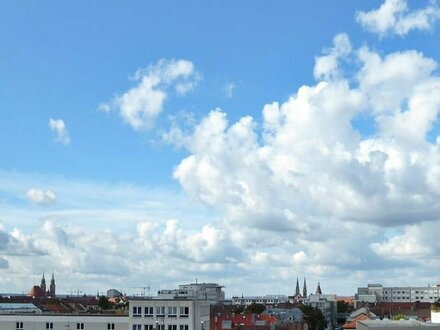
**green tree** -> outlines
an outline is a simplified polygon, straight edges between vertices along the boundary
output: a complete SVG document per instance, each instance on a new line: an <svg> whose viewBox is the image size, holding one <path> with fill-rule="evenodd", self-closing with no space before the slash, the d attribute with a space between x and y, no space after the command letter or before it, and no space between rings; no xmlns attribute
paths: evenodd
<svg viewBox="0 0 440 330"><path fill-rule="evenodd" d="M406 319L406 315L402 314L398 314L393 316L393 320L404 320Z"/></svg>
<svg viewBox="0 0 440 330"><path fill-rule="evenodd" d="M244 309L245 309L243 305L240 305L236 306L233 310L233 311L235 314L239 314L243 313Z"/></svg>
<svg viewBox="0 0 440 330"><path fill-rule="evenodd" d="M252 304L248 306L245 310L246 313L255 314L261 314L266 308L265 309L265 305L262 304L252 303Z"/></svg>
<svg viewBox="0 0 440 330"><path fill-rule="evenodd" d="M100 296L98 302L98 307L103 310L111 309L110 308L110 304L107 297L104 296Z"/></svg>
<svg viewBox="0 0 440 330"><path fill-rule="evenodd" d="M302 305L298 308L300 308L309 324L309 328L312 330L323 330L326 328L327 324L325 318L322 313L318 308L307 305Z"/></svg>

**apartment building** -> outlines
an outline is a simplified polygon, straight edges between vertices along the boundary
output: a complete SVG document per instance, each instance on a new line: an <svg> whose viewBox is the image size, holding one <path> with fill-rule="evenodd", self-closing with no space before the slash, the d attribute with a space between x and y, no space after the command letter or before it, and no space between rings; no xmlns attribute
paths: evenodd
<svg viewBox="0 0 440 330"><path fill-rule="evenodd" d="M169 299L135 298L137 299L129 299L129 304L130 308L129 315L129 330L209 330L210 304L209 300L200 300L179 298Z"/></svg>
<svg viewBox="0 0 440 330"><path fill-rule="evenodd" d="M250 296L232 297L232 305L241 305L246 307L252 304L257 304L270 305L274 306L280 303L284 303L288 301L288 297L285 295L266 295L264 296Z"/></svg>
<svg viewBox="0 0 440 330"><path fill-rule="evenodd" d="M432 303L436 301L440 298L440 286L436 285L435 286L417 287L384 287L380 284L368 284L368 287L360 287L356 296L356 300L360 302L425 302Z"/></svg>
<svg viewBox="0 0 440 330"><path fill-rule="evenodd" d="M158 290L158 299L165 299L184 298L202 300L208 300L212 304L216 304L225 300L225 293L222 286L216 283L201 283L195 283L185 284L179 285L179 289L163 290Z"/></svg>
<svg viewBox="0 0 440 330"><path fill-rule="evenodd" d="M93 315L57 314L9 314L0 314L0 329L23 330L129 330L129 319L127 316Z"/></svg>

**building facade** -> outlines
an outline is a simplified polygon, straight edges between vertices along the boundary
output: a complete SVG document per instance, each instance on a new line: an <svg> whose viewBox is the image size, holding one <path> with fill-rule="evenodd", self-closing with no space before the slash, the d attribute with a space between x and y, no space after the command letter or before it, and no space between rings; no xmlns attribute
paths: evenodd
<svg viewBox="0 0 440 330"><path fill-rule="evenodd" d="M129 302L130 309L129 314L129 330L209 330L210 304L209 300L201 300L177 298L173 299L147 299L130 299Z"/></svg>
<svg viewBox="0 0 440 330"><path fill-rule="evenodd" d="M304 301L304 304L317 308L321 311L327 322L327 329L333 329L337 324L337 298L335 294L310 294L308 299Z"/></svg>
<svg viewBox="0 0 440 330"><path fill-rule="evenodd" d="M184 298L202 300L208 300L212 304L216 304L225 300L225 294L223 290L223 286L216 283L193 283L180 285L178 289L164 290L158 290L158 299L165 299Z"/></svg>
<svg viewBox="0 0 440 330"><path fill-rule="evenodd" d="M440 288L438 285L434 286L418 287L384 287L380 284L368 284L368 286L359 288L355 299L360 302L422 302L433 303L440 298Z"/></svg>
<svg viewBox="0 0 440 330"><path fill-rule="evenodd" d="M288 297L284 295L266 295L264 296L250 296L232 297L232 304L235 305L241 305L246 307L252 304L262 304L267 306L268 305L274 306L280 303L284 303L288 301Z"/></svg>
<svg viewBox="0 0 440 330"><path fill-rule="evenodd" d="M65 315L53 314L36 314L32 315L26 314L0 314L0 329L25 330L129 330L129 318L125 316L93 315L94 316L87 315L63 314Z"/></svg>

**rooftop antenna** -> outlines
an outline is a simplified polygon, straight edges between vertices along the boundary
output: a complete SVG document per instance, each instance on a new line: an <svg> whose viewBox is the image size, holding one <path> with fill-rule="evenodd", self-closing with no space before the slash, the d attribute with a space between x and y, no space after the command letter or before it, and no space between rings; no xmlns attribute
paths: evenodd
<svg viewBox="0 0 440 330"><path fill-rule="evenodd" d="M148 286L136 287L133 288L138 288L143 289L142 292L142 296L145 297L146 295L146 293L147 291L149 296L150 294L150 284L146 285Z"/></svg>

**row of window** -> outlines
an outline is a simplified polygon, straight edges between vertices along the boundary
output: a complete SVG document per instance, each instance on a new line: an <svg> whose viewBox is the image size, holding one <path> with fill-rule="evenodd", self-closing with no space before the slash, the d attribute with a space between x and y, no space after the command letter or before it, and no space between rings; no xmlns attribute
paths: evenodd
<svg viewBox="0 0 440 330"><path fill-rule="evenodd" d="M189 330L189 325L168 325L167 327L164 325L157 325L157 329L155 329L153 325L152 324L146 325L144 325L143 329L141 324L135 324L132 326L132 330L165 330L165 329L170 330Z"/></svg>
<svg viewBox="0 0 440 330"><path fill-rule="evenodd" d="M387 300L395 299L396 300L405 300L405 299L409 300L410 298L409 296L405 296L399 297L401 296L396 296L388 297L390 296L385 296L384 299ZM420 299L424 299L426 298L424 296L416 296L414 299L418 300L420 297ZM432 297L432 295L429 299L432 300L436 299L436 297ZM429 298L427 296L426 299L427 299Z"/></svg>
<svg viewBox="0 0 440 330"><path fill-rule="evenodd" d="M23 322L16 322L16 330L24 330ZM85 329L84 324L85 323L76 323L76 329L79 330L83 330ZM46 322L46 329L54 329L54 327L53 322ZM108 323L107 325L107 329L110 330L115 330L115 324L113 323Z"/></svg>
<svg viewBox="0 0 440 330"><path fill-rule="evenodd" d="M419 294L435 294L439 292L435 291L426 291L420 290L420 293L419 290L411 291L413 292L406 290L408 291L389 291L385 290L384 293L385 294L408 294L412 293Z"/></svg>
<svg viewBox="0 0 440 330"><path fill-rule="evenodd" d="M168 306L167 311L168 313L166 314L166 307L164 306L156 306L156 316L163 316L167 315L169 317L177 317L178 307L176 306ZM144 307L144 316L147 317L153 317L154 315L154 307L150 306L146 306L148 307ZM189 307L180 307L179 310L179 316L182 317L188 317L189 315ZM142 316L142 307L138 306L134 306L132 312L133 310L133 316Z"/></svg>

